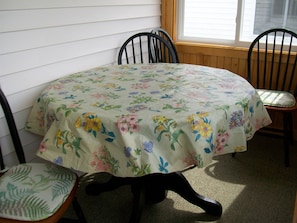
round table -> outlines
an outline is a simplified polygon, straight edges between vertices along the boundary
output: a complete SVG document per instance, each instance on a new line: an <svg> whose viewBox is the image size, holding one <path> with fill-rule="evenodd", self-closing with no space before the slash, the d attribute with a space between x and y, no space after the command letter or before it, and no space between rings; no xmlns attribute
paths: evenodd
<svg viewBox="0 0 297 223"><path fill-rule="evenodd" d="M108 173L115 177L128 179L137 178L147 179L147 176L174 176L174 181L177 173L192 166L203 167L210 163L215 155L246 151L246 141L252 138L255 132L261 128L270 124L271 120L256 91L245 79L227 70L202 66L185 64L131 64L129 65L103 66L66 76L50 83L37 99L30 114L26 126L27 130L44 136L43 140L37 153L40 157L63 166L91 174L103 172ZM194 193L188 184L189 195L182 195L189 201ZM176 190L168 185L164 188ZM193 203L200 203L200 198Z"/></svg>

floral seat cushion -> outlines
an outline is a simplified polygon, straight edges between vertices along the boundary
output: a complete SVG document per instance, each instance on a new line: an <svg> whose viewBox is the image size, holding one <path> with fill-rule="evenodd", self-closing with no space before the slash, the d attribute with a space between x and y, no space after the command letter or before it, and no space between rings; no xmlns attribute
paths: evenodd
<svg viewBox="0 0 297 223"><path fill-rule="evenodd" d="M268 106L283 107L292 107L295 105L296 101L294 95L288 92L271 90L257 89L257 91L264 105Z"/></svg>
<svg viewBox="0 0 297 223"><path fill-rule="evenodd" d="M28 163L15 166L9 169L0 179L0 217L4 218L13 219L24 221L35 221L45 219L51 216L63 203L66 200L75 184L77 178L76 174L62 167L50 164L40 163Z"/></svg>

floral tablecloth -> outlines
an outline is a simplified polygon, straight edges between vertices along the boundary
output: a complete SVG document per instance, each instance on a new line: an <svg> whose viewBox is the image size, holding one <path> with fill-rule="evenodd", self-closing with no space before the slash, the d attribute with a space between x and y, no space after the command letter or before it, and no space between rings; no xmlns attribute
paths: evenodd
<svg viewBox="0 0 297 223"><path fill-rule="evenodd" d="M200 167L204 167L212 161L213 156L247 150L247 140L251 139L257 130L272 122L256 91L245 79L227 70L194 65L178 64L134 64L128 65L104 66L70 75L52 82L41 94L37 99L30 114L26 126L26 130L45 136L37 152L37 156L66 167L89 173L100 172L108 172L115 176L128 177L134 177L154 173L168 173L182 170L194 164Z"/></svg>

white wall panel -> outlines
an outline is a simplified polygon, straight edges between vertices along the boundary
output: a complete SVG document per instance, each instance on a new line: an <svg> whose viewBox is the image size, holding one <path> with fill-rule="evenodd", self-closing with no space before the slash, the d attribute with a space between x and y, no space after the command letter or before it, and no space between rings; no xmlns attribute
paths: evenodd
<svg viewBox="0 0 297 223"><path fill-rule="evenodd" d="M35 99L48 83L60 77L73 73L103 65L116 63L118 50L122 43L132 34L142 31L149 31L155 27L160 26L160 0L71 0L28 0L24 1L14 0L0 0L0 85L7 97L13 110L22 139L26 152L27 158L32 159L41 138L25 131L24 126L28 115ZM0 109L0 142L5 154L13 158L11 141L5 124L2 111ZM14 163L14 158L8 160Z"/></svg>
<svg viewBox="0 0 297 223"><path fill-rule="evenodd" d="M38 67L34 69L26 70L18 73L14 73L10 75L5 76L0 79L3 91L8 95L12 94L19 93L27 89L33 88L41 84L45 84L58 78L62 77L66 75L91 68L112 63L116 55L115 54L116 49L95 53L91 55L74 58L70 60L61 61L45 66ZM19 96L22 97L22 95Z"/></svg>
<svg viewBox="0 0 297 223"><path fill-rule="evenodd" d="M48 65L62 61L71 60L71 59L89 55L97 52L109 50L114 48L114 46L118 46L122 38L119 38L116 34L111 36L107 36L84 40L85 41L79 41L71 42L59 45L54 45L30 50L7 54L3 55L0 62L0 66L2 71L5 75L12 73L26 70L36 68L43 66ZM18 63L13 62L18 60ZM26 58L30 58L29 60Z"/></svg>
<svg viewBox="0 0 297 223"><path fill-rule="evenodd" d="M50 45L56 45L64 43L96 38L101 36L112 35L125 32L132 31L136 32L142 29L150 29L152 26L152 24L158 24L160 20L159 16L154 17L148 17L140 19L126 19L120 21L121 26L118 25L119 21L117 20L83 24L79 24L59 27L45 28L33 30L28 30L16 32L8 32L0 34L0 53L5 54L14 52L21 51L43 47ZM13 42L15 44L10 44Z"/></svg>
<svg viewBox="0 0 297 223"><path fill-rule="evenodd" d="M24 1L16 0L0 0L0 3L1 9L5 10L28 9L34 9L51 8L55 8L60 7L58 8L69 7L85 7L104 6L127 5L143 5L160 4L160 0L28 0Z"/></svg>
<svg viewBox="0 0 297 223"><path fill-rule="evenodd" d="M109 6L95 7L73 8L44 9L41 10L37 9L33 10L11 11L0 11L0 32L20 31L24 30L33 29L37 29L47 27L65 26L68 25L90 23L101 21L106 21L126 19L141 18L153 16L159 16L160 14L158 10L160 6L158 5L149 5L141 6L137 5L135 6Z"/></svg>

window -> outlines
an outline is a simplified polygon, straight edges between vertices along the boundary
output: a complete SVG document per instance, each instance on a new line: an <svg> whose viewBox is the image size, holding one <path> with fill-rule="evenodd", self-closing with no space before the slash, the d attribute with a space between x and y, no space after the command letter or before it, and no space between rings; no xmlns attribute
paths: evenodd
<svg viewBox="0 0 297 223"><path fill-rule="evenodd" d="M281 27L297 32L297 0L211 0L180 0L179 3L178 22L178 39L184 41L197 41L205 43L213 43L240 46L248 46L251 41L259 34L265 30L272 28Z"/></svg>

